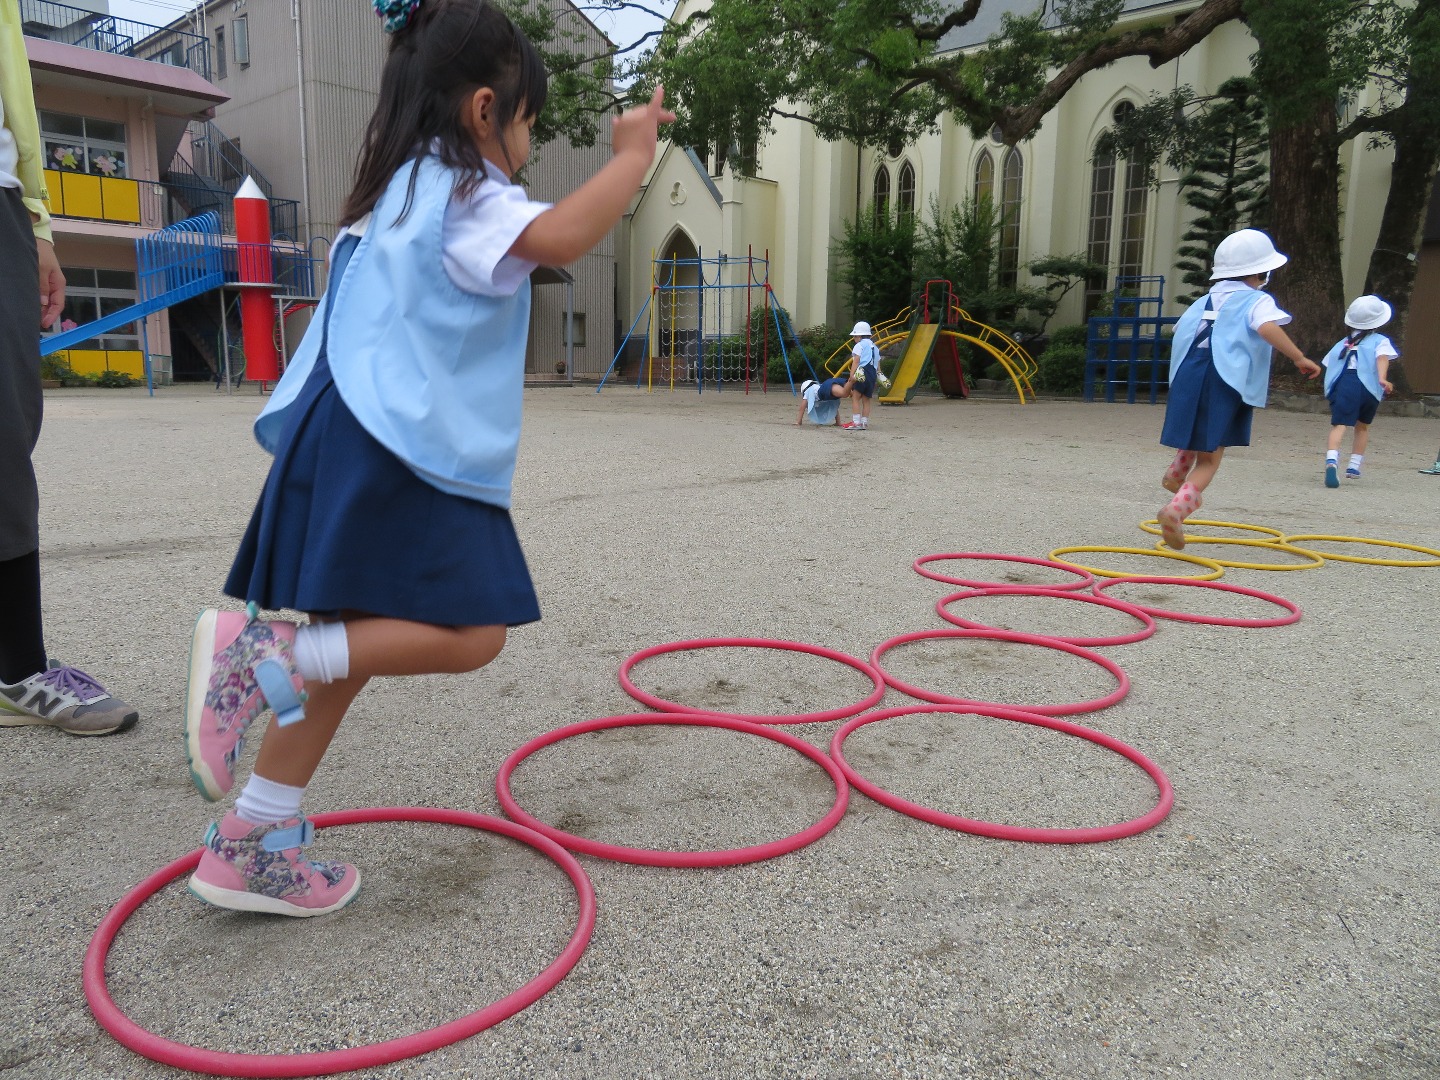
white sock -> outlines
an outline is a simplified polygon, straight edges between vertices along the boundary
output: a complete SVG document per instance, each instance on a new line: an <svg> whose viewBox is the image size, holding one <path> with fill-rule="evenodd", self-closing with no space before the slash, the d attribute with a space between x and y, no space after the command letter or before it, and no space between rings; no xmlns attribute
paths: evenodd
<svg viewBox="0 0 1440 1080"><path fill-rule="evenodd" d="M298 816L305 788L286 785L271 781L252 773L235 804L235 813L242 820L254 825L264 825L282 821Z"/></svg>
<svg viewBox="0 0 1440 1080"><path fill-rule="evenodd" d="M1327 464L1338 464L1339 456L1339 450L1332 450L1327 451L1326 460Z"/></svg>
<svg viewBox="0 0 1440 1080"><path fill-rule="evenodd" d="M1352 453L1349 460L1349 467L1353 469L1359 470L1364 455Z"/></svg>
<svg viewBox="0 0 1440 1080"><path fill-rule="evenodd" d="M306 681L329 683L349 676L348 636L343 622L301 624L297 631L294 646L294 654L298 671Z"/></svg>

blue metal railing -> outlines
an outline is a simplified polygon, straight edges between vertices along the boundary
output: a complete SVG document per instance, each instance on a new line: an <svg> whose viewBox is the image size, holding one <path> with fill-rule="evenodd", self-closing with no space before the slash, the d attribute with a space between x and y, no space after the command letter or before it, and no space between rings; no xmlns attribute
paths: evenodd
<svg viewBox="0 0 1440 1080"><path fill-rule="evenodd" d="M143 318L156 311L221 286L224 281L220 224L216 214L208 213L175 224L137 241L138 286L137 302L92 322L58 334L41 338L41 356L75 347L86 341Z"/></svg>
<svg viewBox="0 0 1440 1080"><path fill-rule="evenodd" d="M18 0L25 35L59 42L97 51L185 68L196 72L206 79L211 77L209 42L204 36L186 31L157 26L46 0Z"/></svg>

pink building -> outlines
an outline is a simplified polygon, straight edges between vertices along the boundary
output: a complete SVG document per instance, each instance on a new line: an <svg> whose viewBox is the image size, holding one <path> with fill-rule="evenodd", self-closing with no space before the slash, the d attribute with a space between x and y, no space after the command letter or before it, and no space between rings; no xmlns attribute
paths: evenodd
<svg viewBox="0 0 1440 1080"><path fill-rule="evenodd" d="M116 19L103 13L40 0L20 0L44 152L56 250L67 279L67 306L56 327L82 325L133 303L136 296L136 241L189 213L172 186L161 182L192 121L205 119L229 96L208 81L209 59L205 38ZM143 373L142 340L147 341L157 375L167 377L171 352L170 312L160 311L140 323L131 323L61 354L78 374L116 370L140 377Z"/></svg>

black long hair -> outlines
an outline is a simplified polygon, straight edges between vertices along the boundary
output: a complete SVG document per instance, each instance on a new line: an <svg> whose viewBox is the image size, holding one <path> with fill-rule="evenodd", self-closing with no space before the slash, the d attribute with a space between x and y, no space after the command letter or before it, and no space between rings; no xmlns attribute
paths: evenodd
<svg viewBox="0 0 1440 1080"><path fill-rule="evenodd" d="M549 81L539 52L512 20L489 0L424 0L407 26L391 36L376 108L367 126L353 187L341 210L341 224L350 225L373 209L395 173L409 160L414 159L406 200L398 218L407 215L413 197L420 158L434 152L442 163L460 173L455 193L464 197L484 182L484 159L462 119L474 92L485 86L495 91L494 119L501 131L516 119L537 116L545 104Z"/></svg>

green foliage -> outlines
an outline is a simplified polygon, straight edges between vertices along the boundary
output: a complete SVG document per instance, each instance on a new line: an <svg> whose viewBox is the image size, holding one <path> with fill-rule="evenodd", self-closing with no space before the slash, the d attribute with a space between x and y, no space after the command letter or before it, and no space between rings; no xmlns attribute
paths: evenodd
<svg viewBox="0 0 1440 1080"><path fill-rule="evenodd" d="M1193 293L1175 298L1188 304L1208 289L1213 249L1225 236L1239 228L1262 227L1269 198L1268 139L1264 108L1252 79L1235 77L1222 84L1213 96L1196 100L1188 87L1164 95L1158 94L1104 134L1097 144L1097 151L1152 165L1162 157L1181 173L1180 189L1195 215L1183 236L1176 264Z"/></svg>
<svg viewBox="0 0 1440 1080"><path fill-rule="evenodd" d="M1029 106L1055 70L1117 36L1113 24L1123 8L1122 0L1063 0L1052 14L1037 4L1035 15L1005 17L1001 34L977 52L939 51L939 41L974 20L985 0L964 4L919 0L851 0L839 5L811 0L717 0L667 31L653 52L633 68L636 92L646 94L660 81L678 106L677 141L684 145L726 147L762 137L776 115L789 115L795 104L824 138L857 140L875 147L907 143L937 126L940 116L955 110L981 132L1000 118L1001 109Z"/></svg>
<svg viewBox="0 0 1440 1080"><path fill-rule="evenodd" d="M614 61L608 53L591 53L586 41L584 21L577 15L525 0L500 0L501 6L537 47L550 77L546 105L537 121L532 138L536 147L564 135L572 147L594 146L598 123L611 111L617 98L609 88L609 81L615 73Z"/></svg>
<svg viewBox="0 0 1440 1080"><path fill-rule="evenodd" d="M916 252L916 224L913 216L900 217L897 213L877 214L867 208L856 220L844 222L842 238L835 245L840 264L838 276L847 296L850 311L859 319L876 322L895 314L908 304L913 290L912 281Z"/></svg>
<svg viewBox="0 0 1440 1080"><path fill-rule="evenodd" d="M1038 371L1035 381L1038 388L1053 393L1072 394L1082 392L1087 348L1082 344L1057 343L1053 342L1037 359Z"/></svg>
<svg viewBox="0 0 1440 1080"><path fill-rule="evenodd" d="M73 371L65 358L56 354L41 357L40 366L41 379L46 380L61 380L75 376Z"/></svg>
<svg viewBox="0 0 1440 1080"><path fill-rule="evenodd" d="M1048 336L1047 347L1060 345L1069 346L1079 345L1083 347L1088 343L1089 327L1087 323L1078 323L1059 327Z"/></svg>
<svg viewBox="0 0 1440 1080"><path fill-rule="evenodd" d="M60 376L63 386L70 387L127 388L143 385L143 380L136 379L127 373L107 369L98 373L76 373L66 365L64 369L64 374Z"/></svg>

